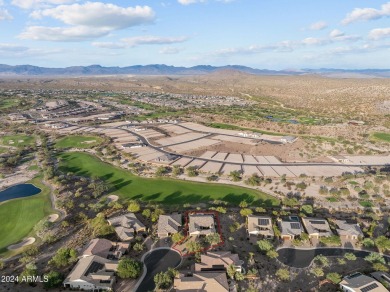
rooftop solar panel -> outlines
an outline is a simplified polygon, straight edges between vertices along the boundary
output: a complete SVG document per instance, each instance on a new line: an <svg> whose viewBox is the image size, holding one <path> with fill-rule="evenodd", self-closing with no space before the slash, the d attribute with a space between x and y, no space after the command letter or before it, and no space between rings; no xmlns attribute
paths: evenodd
<svg viewBox="0 0 390 292"><path fill-rule="evenodd" d="M373 283L365 287L361 288L361 292L367 292L372 290L378 287L377 283Z"/></svg>
<svg viewBox="0 0 390 292"><path fill-rule="evenodd" d="M100 270L104 267L104 264L103 264L96 262L92 262L92 263L87 270L84 275L85 276L87 276L92 273L95 273Z"/></svg>
<svg viewBox="0 0 390 292"><path fill-rule="evenodd" d="M291 224L291 228L294 229L301 229L301 227L300 223L294 223L296 222L292 223Z"/></svg>
<svg viewBox="0 0 390 292"><path fill-rule="evenodd" d="M323 225L327 223L323 220L310 220L308 221L312 224Z"/></svg>
<svg viewBox="0 0 390 292"><path fill-rule="evenodd" d="M258 225L263 226L269 225L269 219L258 219Z"/></svg>

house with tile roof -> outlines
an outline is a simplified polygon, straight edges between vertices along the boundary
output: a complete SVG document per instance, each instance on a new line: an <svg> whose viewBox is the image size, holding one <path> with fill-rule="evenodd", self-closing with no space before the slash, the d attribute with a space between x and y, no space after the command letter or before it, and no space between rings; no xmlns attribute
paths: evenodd
<svg viewBox="0 0 390 292"><path fill-rule="evenodd" d="M82 257L92 256L95 255L99 256L103 258L116 259L120 259L127 251L129 247L129 243L123 242L113 242L109 240L105 239L96 238L91 240L87 245L82 253Z"/></svg>
<svg viewBox="0 0 390 292"><path fill-rule="evenodd" d="M159 238L164 238L172 235L179 232L180 229L182 225L182 215L180 214L172 214L170 215L160 215L159 218L157 226L157 234Z"/></svg>
<svg viewBox="0 0 390 292"><path fill-rule="evenodd" d="M298 236L302 235L303 230L302 226L300 222L299 217L295 216L289 216L287 217L279 220L279 227L281 231L281 238L284 240L292 240Z"/></svg>
<svg viewBox="0 0 390 292"><path fill-rule="evenodd" d="M64 287L73 289L93 291L102 291L111 290L115 282L115 272L118 266L117 262L94 255L86 257L80 259L70 273L66 278L63 283Z"/></svg>
<svg viewBox="0 0 390 292"><path fill-rule="evenodd" d="M273 238L274 234L271 217L267 216L263 216L249 215L247 218L247 229L248 235L260 236L266 238Z"/></svg>
<svg viewBox="0 0 390 292"><path fill-rule="evenodd" d="M388 292L388 290L379 282L373 278L367 276L360 273L355 273L348 276L344 277L340 283L339 284L341 290L347 292Z"/></svg>
<svg viewBox="0 0 390 292"><path fill-rule="evenodd" d="M334 221L338 228L336 230L341 239L348 240L356 240L360 238L364 237L363 233L360 227L357 223L349 223L345 220L336 220Z"/></svg>
<svg viewBox="0 0 390 292"><path fill-rule="evenodd" d="M207 235L218 232L216 230L216 225L214 220L214 216L211 214L207 214L198 213L194 214L189 214L188 219L189 220L188 227L188 231L190 236L205 235Z"/></svg>
<svg viewBox="0 0 390 292"><path fill-rule="evenodd" d="M304 217L302 220L304 226L309 236L309 238L313 238L317 239L321 237L326 237L334 235L331 229L327 220L322 218L318 218Z"/></svg>
<svg viewBox="0 0 390 292"><path fill-rule="evenodd" d="M130 241L134 238L136 234L142 232L146 232L146 228L144 224L138 219L134 213L128 213L123 215L114 217L108 219L109 224L113 226L118 237L123 241Z"/></svg>
<svg viewBox="0 0 390 292"><path fill-rule="evenodd" d="M179 277L174 279L174 291L180 292L183 291L189 292L190 291L202 291L207 292L205 291L220 292L229 292L229 286L225 272L197 272L190 275L185 275L181 274Z"/></svg>
<svg viewBox="0 0 390 292"><path fill-rule="evenodd" d="M202 253L200 263L196 263L194 268L196 272L213 271L226 271L229 266L232 265L234 266L237 272L242 272L242 266L244 263L241 259L240 261L238 254L233 254L229 251L210 251L203 255Z"/></svg>

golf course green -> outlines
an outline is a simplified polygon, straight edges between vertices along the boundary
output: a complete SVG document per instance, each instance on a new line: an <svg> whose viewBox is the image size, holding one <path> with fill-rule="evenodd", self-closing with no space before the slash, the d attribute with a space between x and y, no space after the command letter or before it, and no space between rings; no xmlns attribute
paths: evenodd
<svg viewBox="0 0 390 292"><path fill-rule="evenodd" d="M103 162L99 159L89 154L77 152L70 153L63 153L59 155L60 159L60 170L66 173L70 172L77 175L91 177L96 176L107 182L110 188L110 192L118 195L123 199L137 199L145 201L152 201L165 204L178 204L208 202L214 200L222 200L236 205L244 199L256 206L279 206L279 200L262 192L247 188L233 186L221 184L191 182L166 178L144 178L134 175L129 172Z"/></svg>
<svg viewBox="0 0 390 292"><path fill-rule="evenodd" d="M97 136L89 136L75 135L73 136L68 136L60 139L55 143L55 147L60 149L67 148L80 148L84 149L93 147L94 146L98 145L102 142L102 138L101 138Z"/></svg>
<svg viewBox="0 0 390 292"><path fill-rule="evenodd" d="M20 147L29 146L33 145L35 142L35 138L34 136L30 136L19 134L15 134L17 135L6 135L0 138L0 141L2 145L9 146Z"/></svg>
<svg viewBox="0 0 390 292"><path fill-rule="evenodd" d="M28 182L40 188L42 191L38 194L33 196L10 200L0 204L0 254L6 251L7 246L18 242L30 234L36 224L42 219L52 213L49 190L46 186L42 184L39 177L38 177Z"/></svg>

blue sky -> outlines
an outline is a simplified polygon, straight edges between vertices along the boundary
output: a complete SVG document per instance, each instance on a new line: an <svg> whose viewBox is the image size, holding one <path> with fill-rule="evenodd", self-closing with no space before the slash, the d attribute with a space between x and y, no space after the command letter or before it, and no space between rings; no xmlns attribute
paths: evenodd
<svg viewBox="0 0 390 292"><path fill-rule="evenodd" d="M125 66L139 64L165 64L179 66L190 66L202 64L218 65L237 64L258 68L279 69L317 68L324 67L357 69L362 68L390 68L390 1L334 0L271 0L125 0L94 1L72 0L0 0L0 64L28 64L51 67L98 64L105 66Z"/></svg>

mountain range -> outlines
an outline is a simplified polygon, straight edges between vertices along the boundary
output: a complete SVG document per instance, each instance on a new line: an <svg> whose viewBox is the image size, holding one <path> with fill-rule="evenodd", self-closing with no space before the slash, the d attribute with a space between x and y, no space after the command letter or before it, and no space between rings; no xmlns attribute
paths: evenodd
<svg viewBox="0 0 390 292"><path fill-rule="evenodd" d="M390 69L359 69L355 70L326 68L316 69L284 70L277 70L257 69L245 66L235 65L219 66L201 65L190 67L182 67L170 66L162 64L140 65L121 67L104 67L100 65L80 66L74 66L62 68L51 68L28 65L17 65L15 66L0 64L0 76L77 76L110 75L124 75L128 74L133 75L201 75L218 72L229 72L234 71L257 75L298 75L313 74L330 77L341 78L370 78L375 77L390 78Z"/></svg>

